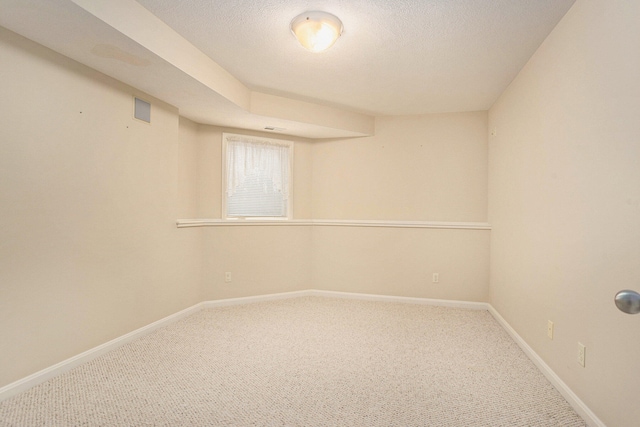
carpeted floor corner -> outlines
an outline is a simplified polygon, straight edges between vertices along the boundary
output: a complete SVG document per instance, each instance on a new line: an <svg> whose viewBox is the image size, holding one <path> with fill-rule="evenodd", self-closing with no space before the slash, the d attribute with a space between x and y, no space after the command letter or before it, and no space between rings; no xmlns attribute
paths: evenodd
<svg viewBox="0 0 640 427"><path fill-rule="evenodd" d="M0 426L403 426L586 426L582 420L498 324L488 312L419 305L313 297L300 298L205 310L124 346L0 404Z"/></svg>

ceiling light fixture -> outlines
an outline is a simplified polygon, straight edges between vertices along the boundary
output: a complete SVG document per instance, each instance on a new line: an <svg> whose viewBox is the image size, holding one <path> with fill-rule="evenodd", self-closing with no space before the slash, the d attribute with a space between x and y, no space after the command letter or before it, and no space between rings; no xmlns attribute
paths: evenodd
<svg viewBox="0 0 640 427"><path fill-rule="evenodd" d="M321 52L332 46L340 36L343 30L343 25L339 18L329 13L318 11L309 11L295 17L291 23L291 30L302 46L307 49L313 52Z"/></svg>

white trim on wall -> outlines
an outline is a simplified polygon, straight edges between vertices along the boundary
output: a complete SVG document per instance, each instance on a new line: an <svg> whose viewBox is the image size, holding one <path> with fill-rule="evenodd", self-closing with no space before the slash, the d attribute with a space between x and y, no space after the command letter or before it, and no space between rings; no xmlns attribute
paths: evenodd
<svg viewBox="0 0 640 427"><path fill-rule="evenodd" d="M314 291L310 290L306 290L302 291L294 291L281 293L260 295L256 296L233 298L209 301L203 302L203 308L207 309L255 303L278 300L282 300L300 297L310 296L314 294Z"/></svg>
<svg viewBox="0 0 640 427"><path fill-rule="evenodd" d="M543 360L492 306L488 303L488 308L490 313L512 338L529 358L572 407L586 422L589 427L607 427L588 407L560 378Z"/></svg>
<svg viewBox="0 0 640 427"><path fill-rule="evenodd" d="M138 329L93 348L49 367L0 388L0 401L4 400L29 389L52 378L90 361L134 340L142 337L162 327L166 326L190 315L194 314L202 309L203 303L198 304L171 315Z"/></svg>
<svg viewBox="0 0 640 427"><path fill-rule="evenodd" d="M308 296L317 296L335 298L355 299L371 301L396 302L412 304L430 305L479 310L487 310L515 341L523 351L590 427L607 427L569 387L557 375L489 303L482 302L456 301L384 295L378 295L319 290L304 290L290 292L208 301L200 303L115 339L15 382L0 388L0 401L4 400L100 356L127 343L204 309L285 299Z"/></svg>
<svg viewBox="0 0 640 427"><path fill-rule="evenodd" d="M484 302L462 301L434 299L385 295L368 294L358 293L352 293L337 291L311 290L309 295L332 298L351 299L370 301L390 302L420 305L440 306L454 308L459 308L475 310L488 310L489 304Z"/></svg>
<svg viewBox="0 0 640 427"><path fill-rule="evenodd" d="M332 226L355 227L375 227L398 228L420 228L443 229L461 229L484 230L491 230L491 224L482 222L447 222L425 221L401 221L379 220L268 220L250 220L252 219L240 220L206 219L179 219L176 222L178 228L220 226Z"/></svg>

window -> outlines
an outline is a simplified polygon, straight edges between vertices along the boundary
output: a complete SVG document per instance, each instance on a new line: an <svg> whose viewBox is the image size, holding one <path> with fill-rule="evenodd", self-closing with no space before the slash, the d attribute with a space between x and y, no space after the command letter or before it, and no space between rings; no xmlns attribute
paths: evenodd
<svg viewBox="0 0 640 427"><path fill-rule="evenodd" d="M223 211L225 219L257 218L262 219L292 219L292 198L291 191L293 156L293 142L224 133L223 138L223 178Z"/></svg>

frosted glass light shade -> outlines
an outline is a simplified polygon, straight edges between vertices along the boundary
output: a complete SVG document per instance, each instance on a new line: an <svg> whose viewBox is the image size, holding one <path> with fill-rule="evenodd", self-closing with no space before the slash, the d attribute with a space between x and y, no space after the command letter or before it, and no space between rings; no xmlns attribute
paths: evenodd
<svg viewBox="0 0 640 427"><path fill-rule="evenodd" d="M342 22L335 16L326 12L314 11L302 13L291 21L291 30L302 46L313 52L320 52L325 50L332 46L340 36L343 30Z"/></svg>

